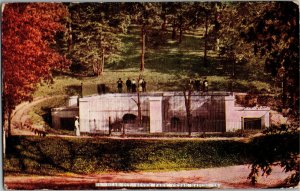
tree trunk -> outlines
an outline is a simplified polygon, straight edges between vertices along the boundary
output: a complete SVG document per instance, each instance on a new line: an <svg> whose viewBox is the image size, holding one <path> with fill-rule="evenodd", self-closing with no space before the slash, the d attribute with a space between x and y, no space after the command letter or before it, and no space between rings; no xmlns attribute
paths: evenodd
<svg viewBox="0 0 300 191"><path fill-rule="evenodd" d="M137 105L138 107L138 121L140 127L142 123L141 105L140 100L140 95L139 91L137 91L138 97Z"/></svg>
<svg viewBox="0 0 300 191"><path fill-rule="evenodd" d="M191 112L191 96L192 90L189 86L188 88L188 95L186 95L186 90L184 90L183 94L184 92L185 105L186 109L187 123L189 136L191 136L192 125L191 120L192 117Z"/></svg>
<svg viewBox="0 0 300 191"><path fill-rule="evenodd" d="M204 51L204 58L203 62L205 67L209 66L208 65L207 60L207 52L208 36L208 14L206 11L205 22L205 34L204 38L205 42Z"/></svg>
<svg viewBox="0 0 300 191"><path fill-rule="evenodd" d="M98 65L97 61L93 61L93 65L91 66L93 66L93 70L94 76L98 76L98 67L99 63Z"/></svg>
<svg viewBox="0 0 300 191"><path fill-rule="evenodd" d="M176 32L176 21L174 17L173 21L173 25L172 28L173 26L172 35L172 40L176 40L176 35L177 37Z"/></svg>
<svg viewBox="0 0 300 191"><path fill-rule="evenodd" d="M162 31L166 31L166 29L167 19L166 14L163 14L162 18L163 16L163 21L161 29Z"/></svg>
<svg viewBox="0 0 300 191"><path fill-rule="evenodd" d="M1 115L2 113L2 134L3 132L2 136L3 152L4 157L5 157L6 149L6 139L5 124L5 110L4 112L5 108L5 98L2 99L2 103L4 110L3 108ZM3 85L4 87L4 84Z"/></svg>
<svg viewBox="0 0 300 191"><path fill-rule="evenodd" d="M219 52L220 52L220 40L221 39L217 38L216 43L216 51ZM219 55L220 57L220 54Z"/></svg>
<svg viewBox="0 0 300 191"><path fill-rule="evenodd" d="M101 59L98 63L97 70L97 74L98 76L102 75L102 74L104 70L104 48L102 44L102 31L101 29L100 36L99 46L100 48L100 55Z"/></svg>
<svg viewBox="0 0 300 191"><path fill-rule="evenodd" d="M293 93L292 100L293 98L292 102L293 108L294 111L298 111L297 108L298 107L297 100L299 96L299 93L296 92L298 91L294 92Z"/></svg>
<svg viewBox="0 0 300 191"><path fill-rule="evenodd" d="M101 76L104 72L105 58L105 51L103 47L102 52L102 61L100 74Z"/></svg>
<svg viewBox="0 0 300 191"><path fill-rule="evenodd" d="M235 73L236 67L236 60L234 56L233 55L232 61L233 65L232 72L232 76L234 79L235 75L236 71Z"/></svg>
<svg viewBox="0 0 300 191"><path fill-rule="evenodd" d="M141 46L141 54L140 67L140 71L144 71L144 63L145 47L145 40L146 36L145 25L143 25L141 31L141 41L142 39Z"/></svg>
<svg viewBox="0 0 300 191"><path fill-rule="evenodd" d="M7 117L8 123L8 137L12 136L11 135L11 118L12 110L10 109L8 109L8 119Z"/></svg>
<svg viewBox="0 0 300 191"><path fill-rule="evenodd" d="M287 83L286 76L284 76L282 83L282 104L283 108L286 108L287 104L287 94L286 91L287 93L286 83L287 85L286 81Z"/></svg>
<svg viewBox="0 0 300 191"><path fill-rule="evenodd" d="M181 24L180 26L180 32L179 41L179 45L182 41L182 38L183 32Z"/></svg>
<svg viewBox="0 0 300 191"><path fill-rule="evenodd" d="M68 34L69 32L68 41L68 51L70 52L72 48L72 30L71 23L69 23L69 27Z"/></svg>

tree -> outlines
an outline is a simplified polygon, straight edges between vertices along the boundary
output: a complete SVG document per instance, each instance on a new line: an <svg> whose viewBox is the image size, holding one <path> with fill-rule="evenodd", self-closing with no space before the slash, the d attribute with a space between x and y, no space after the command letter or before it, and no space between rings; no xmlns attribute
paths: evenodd
<svg viewBox="0 0 300 191"><path fill-rule="evenodd" d="M181 43L183 34L184 31L189 29L190 27L189 23L190 15L189 16L190 7L191 3L187 2L169 2L165 3L162 3L162 7L161 18L163 21L162 28L163 32L167 30L167 23L171 23L172 27L172 38L174 41L177 37L177 30L179 30L179 40L178 38L179 43Z"/></svg>
<svg viewBox="0 0 300 191"><path fill-rule="evenodd" d="M249 158L252 164L251 167L251 171L248 177L251 181L253 185L257 183L257 179L261 171L261 176L269 176L272 172L272 166L278 166L282 167L284 172L290 172L291 176L286 179L283 186L289 186L287 187L296 186L299 184L299 169L300 165L299 156L299 133L295 130L290 131L290 127L284 126L286 125L281 125L281 127L272 127L268 129L264 132L265 136L254 138L251 142L250 152L253 155Z"/></svg>
<svg viewBox="0 0 300 191"><path fill-rule="evenodd" d="M122 12L122 4L118 3L72 3L68 6L71 14L71 30L70 30L72 41L72 47L70 50L70 56L75 64L79 62L88 68L92 69L94 75L101 75L104 71L105 60L117 56L122 45L121 41L118 35L118 33L126 31L129 20L127 15Z"/></svg>
<svg viewBox="0 0 300 191"><path fill-rule="evenodd" d="M244 35L245 39L254 43L253 48L255 54L266 57L265 62L266 70L272 74L272 76L282 82L282 86L283 90L282 95L282 108L290 108L297 116L299 105L299 6L292 2L275 2L266 7L266 9L260 17L257 17L252 21L251 26Z"/></svg>
<svg viewBox="0 0 300 191"><path fill-rule="evenodd" d="M218 4L220 3L212 2L194 2L191 7L188 11L190 18L190 20L189 25L194 26L192 27L197 28L201 26L203 28L204 26L204 49L203 64L206 68L208 66L207 55L207 54L209 47L209 43L213 43L211 39L215 38L215 33L213 33L216 28L218 24L216 21L217 16L218 12Z"/></svg>
<svg viewBox="0 0 300 191"><path fill-rule="evenodd" d="M140 71L144 71L145 65L144 60L146 48L146 36L148 31L156 26L159 26L161 23L160 15L161 13L161 3L157 3L149 2L145 3L143 2L139 2L137 3L127 3L126 6L127 14L131 15L131 19L132 23L134 23L140 26L141 33L141 48L140 67Z"/></svg>
<svg viewBox="0 0 300 191"><path fill-rule="evenodd" d="M135 99L131 98L136 104L138 109L138 123L140 127L142 124L142 111L140 97L140 92L138 89L137 94L137 102ZM139 82L142 78L142 75L140 74L138 79L137 82L140 86Z"/></svg>
<svg viewBox="0 0 300 191"><path fill-rule="evenodd" d="M234 78L236 71L235 73L236 64L245 61L249 63L257 64L259 60L264 58L260 58L253 53L253 47L254 43L247 41L243 36L250 26L251 28L251 23L256 17L260 17L263 13L268 5L268 3L248 2L226 2L218 5L217 15L215 19L216 26L217 26L215 31L216 33L218 43L217 44L217 50L219 51L219 55L221 55L232 64L232 70L231 74ZM256 65L255 68L259 68Z"/></svg>
<svg viewBox="0 0 300 191"><path fill-rule="evenodd" d="M299 104L299 9L297 5L291 2L274 2L260 3L248 2L246 3L226 3L224 4L220 20L221 26L220 36L222 44L226 49L226 54L232 54L239 59L246 59L251 63L251 58L257 61L259 59L264 61L265 71L269 73L276 79L282 82L283 91L282 94L282 102L278 101L279 108L288 108L296 119L296 123L292 126L288 127L283 124L279 127L272 127L266 130L266 134L271 136L259 138L265 142L258 142L253 149L255 154L253 157L251 171L248 178L255 184L260 170L262 171L262 175L270 175L272 171L272 165L278 165L284 168L284 172L293 172L289 182L293 185L297 185L299 181L299 145L290 145L287 140L299 138L299 134L293 130L299 128L298 110Z"/></svg>
<svg viewBox="0 0 300 191"><path fill-rule="evenodd" d="M65 28L63 24L63 18L67 16L67 10L62 4L54 3L12 3L6 5L3 12L2 29L2 53L3 63L2 67L3 75L3 89L2 96L3 112L8 124L8 135L11 135L11 126L10 122L11 118L11 114L15 106L23 101L30 100L37 84L43 80L47 80L51 79L51 70L64 66L68 63L65 57L64 57L49 47L54 40L54 36L57 31L63 31Z"/></svg>
<svg viewBox="0 0 300 191"><path fill-rule="evenodd" d="M186 114L188 130L189 136L191 136L192 126L192 109L191 100L191 96L193 92L193 85L191 80L190 80L184 85L183 89L183 93L185 102Z"/></svg>
<svg viewBox="0 0 300 191"><path fill-rule="evenodd" d="M291 112L293 118L296 118L296 122L295 127L286 127L283 123L278 131L274 131L271 129L265 133L270 133L274 136L277 136L284 132L288 135L293 128L297 129L299 126L299 64L299 6L292 2L275 2L266 7L266 11L259 17L252 21L252 24L245 35L245 38L250 42L254 42L253 51L261 56L266 57L265 62L266 70L271 73L274 78L278 78L282 83L283 92L282 93L282 108L288 108ZM271 165L279 165L284 168L286 172L290 171L294 172L289 182L294 186L299 183L299 144L297 150L290 151L291 145L285 144L286 140L283 140L278 143L286 148L280 149L282 158L278 159L278 154L275 149L271 154L262 157L258 157L252 164L252 168L249 176L255 184L259 168L268 176L271 172ZM295 132L294 133L299 140L299 133ZM287 135L285 138L289 140Z"/></svg>

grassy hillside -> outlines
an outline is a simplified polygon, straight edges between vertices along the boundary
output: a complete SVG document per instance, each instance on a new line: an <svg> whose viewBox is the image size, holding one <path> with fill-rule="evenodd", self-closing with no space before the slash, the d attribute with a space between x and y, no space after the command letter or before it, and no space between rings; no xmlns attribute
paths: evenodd
<svg viewBox="0 0 300 191"><path fill-rule="evenodd" d="M230 91L230 75L232 72L233 64L225 61L213 50L208 50L208 58L209 66L204 68L203 64L204 44L203 35L201 31L196 31L192 34L185 34L181 45L176 41L170 40L166 40L165 44L154 46L146 45L145 64L145 70L142 74L147 82L147 91L172 91L181 90L180 86L184 80L190 78L207 76L209 83L209 89L212 91ZM109 92L116 92L116 82L120 77L125 82L128 77L137 79L140 74L139 68L140 60L140 42L139 31L133 27L128 34L120 36L124 44L122 50L116 59L107 59L103 75L99 77L75 77L71 75L57 75L54 79L54 83L49 85L39 86L37 91L34 96L52 95L63 94L73 95L79 94L81 82L85 88L85 94L93 94L97 92L96 84L104 84L109 88ZM236 78L234 81L233 90L239 92L244 92L250 90L272 89L273 85L269 76L263 72L263 63L259 64L254 67L246 63L236 64ZM170 39L171 34L168 34L168 39Z"/></svg>
<svg viewBox="0 0 300 191"><path fill-rule="evenodd" d="M204 44L203 35L203 31L199 30L188 34L184 34L182 42L179 45L178 41L171 40L171 34L169 33L165 42L155 46L146 44L145 65L145 70L142 74L139 70L140 58L140 40L139 31L136 27L132 27L129 34L120 34L123 44L122 50L118 56L107 60L103 75L98 77L88 77L81 74L86 74L86 71L75 73L70 73L70 71L66 71L62 74L56 74L52 84L40 84L35 92L34 97L60 95L80 95L83 87L83 95L90 95L98 93L97 88L97 84L104 84L107 88L107 92L117 92L116 82L120 77L125 84L126 78L137 79L141 73L147 83L147 91L182 91L182 86L188 79L193 78L206 76L209 82L209 91L233 91L238 92L259 91L263 89L270 90L274 90L274 85L269 76L263 72L264 63L260 63L254 67L250 63L236 64L236 79L231 79L233 63L227 62L213 50L208 50L208 67L203 67ZM56 103L62 103L61 106L66 102L62 96L60 100L49 101L39 104L30 114L34 123L45 124L45 116L50 116L50 112L46 113L44 107L50 108L60 106ZM123 87L124 93L126 88Z"/></svg>

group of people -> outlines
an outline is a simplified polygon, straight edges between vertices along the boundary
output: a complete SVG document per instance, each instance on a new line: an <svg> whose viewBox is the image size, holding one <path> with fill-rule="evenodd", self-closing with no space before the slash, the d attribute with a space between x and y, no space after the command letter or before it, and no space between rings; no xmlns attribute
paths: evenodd
<svg viewBox="0 0 300 191"><path fill-rule="evenodd" d="M190 79L189 84L191 87L192 88L196 91L200 91L207 92L208 90L208 81L206 77L204 77L203 80L202 80L198 78L194 80Z"/></svg>
<svg viewBox="0 0 300 191"><path fill-rule="evenodd" d="M127 88L127 91L128 93L133 92L133 93L138 91L141 92L146 92L146 80L145 82L144 78L139 78L138 83L137 83L135 79L131 80L128 78L125 83ZM204 79L199 78L195 79L190 79L189 81L189 85L193 90L198 91L208 92L208 81L206 77L202 78ZM123 82L120 77L119 80L117 82L118 93L122 93L123 89Z"/></svg>
<svg viewBox="0 0 300 191"><path fill-rule="evenodd" d="M141 92L146 92L146 82L143 78L139 78L138 83L137 83L135 79L131 80L129 79L131 78L128 78L125 83L127 88L127 91L128 93L133 92L133 93L138 91ZM119 80L117 82L118 93L122 93L123 89L123 82L120 77Z"/></svg>

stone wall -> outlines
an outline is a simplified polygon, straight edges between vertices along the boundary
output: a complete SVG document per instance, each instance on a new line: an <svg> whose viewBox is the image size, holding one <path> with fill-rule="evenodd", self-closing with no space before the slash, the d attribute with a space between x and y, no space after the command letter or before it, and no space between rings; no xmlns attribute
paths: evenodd
<svg viewBox="0 0 300 191"><path fill-rule="evenodd" d="M61 128L61 119L64 118L73 118L75 122L75 116L78 116L79 114L78 109L79 111L78 107L61 107L59 108L54 108L51 110L52 122L52 128Z"/></svg>
<svg viewBox="0 0 300 191"><path fill-rule="evenodd" d="M225 105L226 131L235 131L243 128L244 123L243 119L246 118L261 118L261 126L262 128L266 128L270 126L270 118L269 114L270 112L270 108L268 107L241 107L235 106L235 100L234 96L226 96L225 99Z"/></svg>

